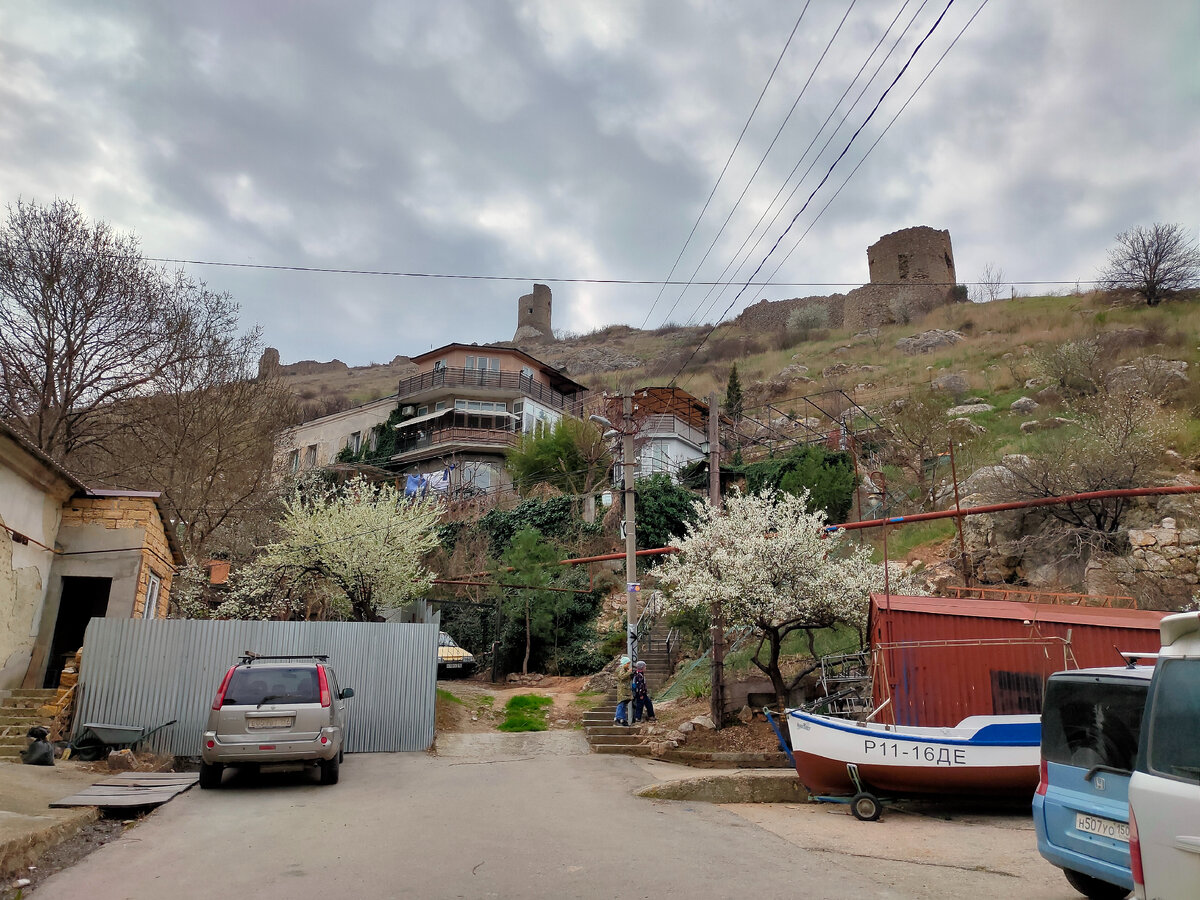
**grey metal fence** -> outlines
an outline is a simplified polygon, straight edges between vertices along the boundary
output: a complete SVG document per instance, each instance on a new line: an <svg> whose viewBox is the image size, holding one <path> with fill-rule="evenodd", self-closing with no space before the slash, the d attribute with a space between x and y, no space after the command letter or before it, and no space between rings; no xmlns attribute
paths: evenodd
<svg viewBox="0 0 1200 900"><path fill-rule="evenodd" d="M75 717L75 734L88 722L134 725L151 728L176 718L179 722L155 735L149 743L156 751L177 755L199 755L203 726L224 673L247 649L263 654L327 654L342 687L353 687L356 695L347 701L349 716L346 752L425 751L434 738L438 624L160 620L93 618L86 629Z"/></svg>

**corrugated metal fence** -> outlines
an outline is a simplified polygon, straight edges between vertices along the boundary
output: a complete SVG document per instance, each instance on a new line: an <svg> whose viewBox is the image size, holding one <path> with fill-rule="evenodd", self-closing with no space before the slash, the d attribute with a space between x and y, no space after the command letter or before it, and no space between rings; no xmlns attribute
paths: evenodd
<svg viewBox="0 0 1200 900"><path fill-rule="evenodd" d="M347 701L349 716L346 752L425 751L433 741L434 731L438 624L160 620L93 618L87 627L75 715L76 734L88 722L135 725L151 728L176 718L178 722L149 741L156 751L177 755L199 755L202 730L214 696L226 670L248 649L264 655L327 654L342 687L352 687L356 695Z"/></svg>

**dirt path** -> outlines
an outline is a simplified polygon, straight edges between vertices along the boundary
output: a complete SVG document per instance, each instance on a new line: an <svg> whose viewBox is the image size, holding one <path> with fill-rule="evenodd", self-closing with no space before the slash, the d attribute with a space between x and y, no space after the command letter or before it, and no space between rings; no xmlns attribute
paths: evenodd
<svg viewBox="0 0 1200 900"><path fill-rule="evenodd" d="M504 718L504 706L512 696L524 694L533 694L551 697L553 704L546 715L549 730L579 728L583 713L590 705L588 698L579 696L588 678L547 676L535 685L511 685L469 680L438 680L437 727L438 731L475 733L495 731ZM450 694L460 702L449 699L444 694Z"/></svg>

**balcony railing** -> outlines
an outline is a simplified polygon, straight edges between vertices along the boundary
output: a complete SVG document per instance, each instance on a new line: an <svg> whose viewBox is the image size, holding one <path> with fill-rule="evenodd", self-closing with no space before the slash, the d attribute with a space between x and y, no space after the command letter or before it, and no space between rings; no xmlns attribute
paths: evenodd
<svg viewBox="0 0 1200 900"><path fill-rule="evenodd" d="M503 447L514 445L519 437L519 432L507 429L493 428L474 428L462 426L453 426L421 433L417 436L397 441L395 448L395 455L401 455L413 451L442 445L463 444Z"/></svg>
<svg viewBox="0 0 1200 900"><path fill-rule="evenodd" d="M689 425L673 415L667 414L656 414L647 417L638 430L642 436L647 438L664 436L673 434L698 445L707 440L706 435L700 430Z"/></svg>
<svg viewBox="0 0 1200 900"><path fill-rule="evenodd" d="M498 372L479 369L468 369L448 367L428 372L424 372L399 381L397 399L401 401L406 397L441 387L475 387L508 391L515 395L523 395L553 408L562 410L570 415L581 416L585 392L569 395L565 395L538 382L533 377L514 372Z"/></svg>

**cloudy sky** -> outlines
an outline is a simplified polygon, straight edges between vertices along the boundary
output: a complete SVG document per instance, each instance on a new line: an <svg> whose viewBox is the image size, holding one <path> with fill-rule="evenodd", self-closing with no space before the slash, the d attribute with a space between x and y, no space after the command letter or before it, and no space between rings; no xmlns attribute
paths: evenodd
<svg viewBox="0 0 1200 900"><path fill-rule="evenodd" d="M337 3L210 0L198 3L6 1L0 8L0 201L73 198L86 214L138 234L147 256L266 266L510 277L516 280L400 277L189 265L190 272L232 295L286 361L339 358L355 366L421 352L446 342L509 340L516 326L516 299L538 279L552 284L555 328L583 332L608 323L713 322L758 300L829 293L867 280L866 247L885 233L920 223L951 230L960 281L977 280L988 263L1016 282L1093 280L1115 233L1161 220L1200 227L1200 5L1193 0L989 0L944 0L642 0L461 0ZM850 139L945 9L944 18L854 141ZM765 258L754 287L667 286L662 281L746 281ZM654 282L632 286L595 283L612 279Z"/></svg>

